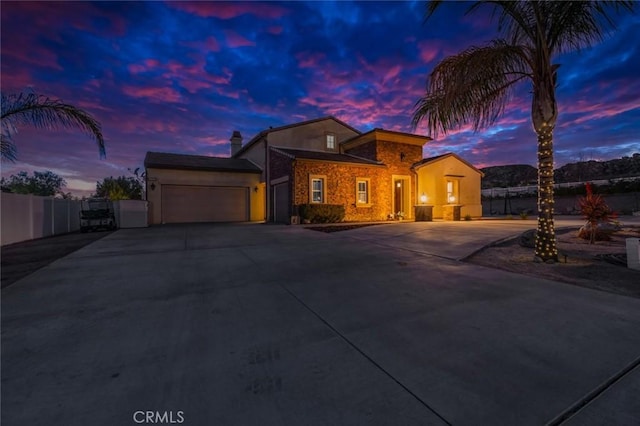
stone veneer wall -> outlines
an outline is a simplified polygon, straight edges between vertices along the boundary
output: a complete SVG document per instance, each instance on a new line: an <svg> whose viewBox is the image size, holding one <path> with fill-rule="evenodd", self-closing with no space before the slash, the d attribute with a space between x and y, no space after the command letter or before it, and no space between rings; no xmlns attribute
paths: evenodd
<svg viewBox="0 0 640 426"><path fill-rule="evenodd" d="M309 175L326 175L326 204L341 204L345 206L345 221L372 221L385 220L388 214L393 213L390 175L386 166L363 166L355 164L348 164L329 162L312 161L297 159L294 166L295 185L294 194L294 204L297 205L309 203ZM370 197L371 205L367 207L356 207L356 182L357 178L370 178Z"/></svg>
<svg viewBox="0 0 640 426"><path fill-rule="evenodd" d="M413 207L417 204L416 195L416 187L417 183L415 174L410 170L411 166L423 158L422 147L413 145L378 140L376 143L376 160L382 162L388 166L389 181L388 186L390 189L392 185L391 178L392 175L410 176L411 187L410 188L410 200L409 205L408 218L413 218ZM401 153L406 155L401 160Z"/></svg>

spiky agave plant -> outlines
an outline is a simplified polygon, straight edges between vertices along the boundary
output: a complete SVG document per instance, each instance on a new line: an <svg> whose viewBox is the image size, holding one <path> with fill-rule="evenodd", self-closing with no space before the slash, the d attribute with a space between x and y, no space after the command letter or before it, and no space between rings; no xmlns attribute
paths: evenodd
<svg viewBox="0 0 640 426"><path fill-rule="evenodd" d="M1 99L1 112L0 155L2 159L14 162L17 157L17 150L13 140L13 135L17 132L17 128L22 125L28 125L43 129L78 128L86 132L96 140L101 158L106 156L105 145L100 123L88 113L79 108L61 101L32 93L23 93L6 95L2 92Z"/></svg>
<svg viewBox="0 0 640 426"><path fill-rule="evenodd" d="M610 15L613 11L634 11L634 1L476 1L471 4L467 13L472 13L484 6L493 7L501 37L484 46L473 46L455 55L446 58L435 67L429 76L425 95L417 101L412 121L415 128L424 120L432 136L437 137L438 133L445 133L470 122L475 131L493 124L502 116L517 84L526 81L531 85L532 101L531 113L533 128L537 135L538 161L538 218L535 248L535 256L544 261L558 261L553 215L553 134L558 115L556 87L558 64L553 64L553 58L559 54L591 46L603 38L607 29L614 29L614 23ZM443 1L427 1L427 19L429 19Z"/></svg>

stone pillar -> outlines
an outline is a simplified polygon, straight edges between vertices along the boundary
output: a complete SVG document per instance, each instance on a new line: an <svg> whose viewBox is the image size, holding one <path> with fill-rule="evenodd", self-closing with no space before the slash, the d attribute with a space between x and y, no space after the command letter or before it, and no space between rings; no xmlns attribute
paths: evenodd
<svg viewBox="0 0 640 426"><path fill-rule="evenodd" d="M416 221L433 221L433 205L417 205L413 208L415 209L414 216Z"/></svg>

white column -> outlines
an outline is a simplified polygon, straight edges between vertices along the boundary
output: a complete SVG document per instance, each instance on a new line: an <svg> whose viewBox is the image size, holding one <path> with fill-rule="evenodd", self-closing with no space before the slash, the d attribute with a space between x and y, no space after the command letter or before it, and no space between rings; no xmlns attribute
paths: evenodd
<svg viewBox="0 0 640 426"><path fill-rule="evenodd" d="M627 264L628 268L636 270L640 270L640 238L626 238L626 244Z"/></svg>

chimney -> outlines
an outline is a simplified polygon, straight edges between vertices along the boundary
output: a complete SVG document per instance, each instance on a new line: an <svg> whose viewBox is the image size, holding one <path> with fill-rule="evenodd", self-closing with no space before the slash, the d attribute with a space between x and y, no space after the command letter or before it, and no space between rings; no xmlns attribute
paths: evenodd
<svg viewBox="0 0 640 426"><path fill-rule="evenodd" d="M242 141L243 139L241 134L239 130L234 130L232 136L230 139L231 143L231 155L232 157L241 149L242 145Z"/></svg>

